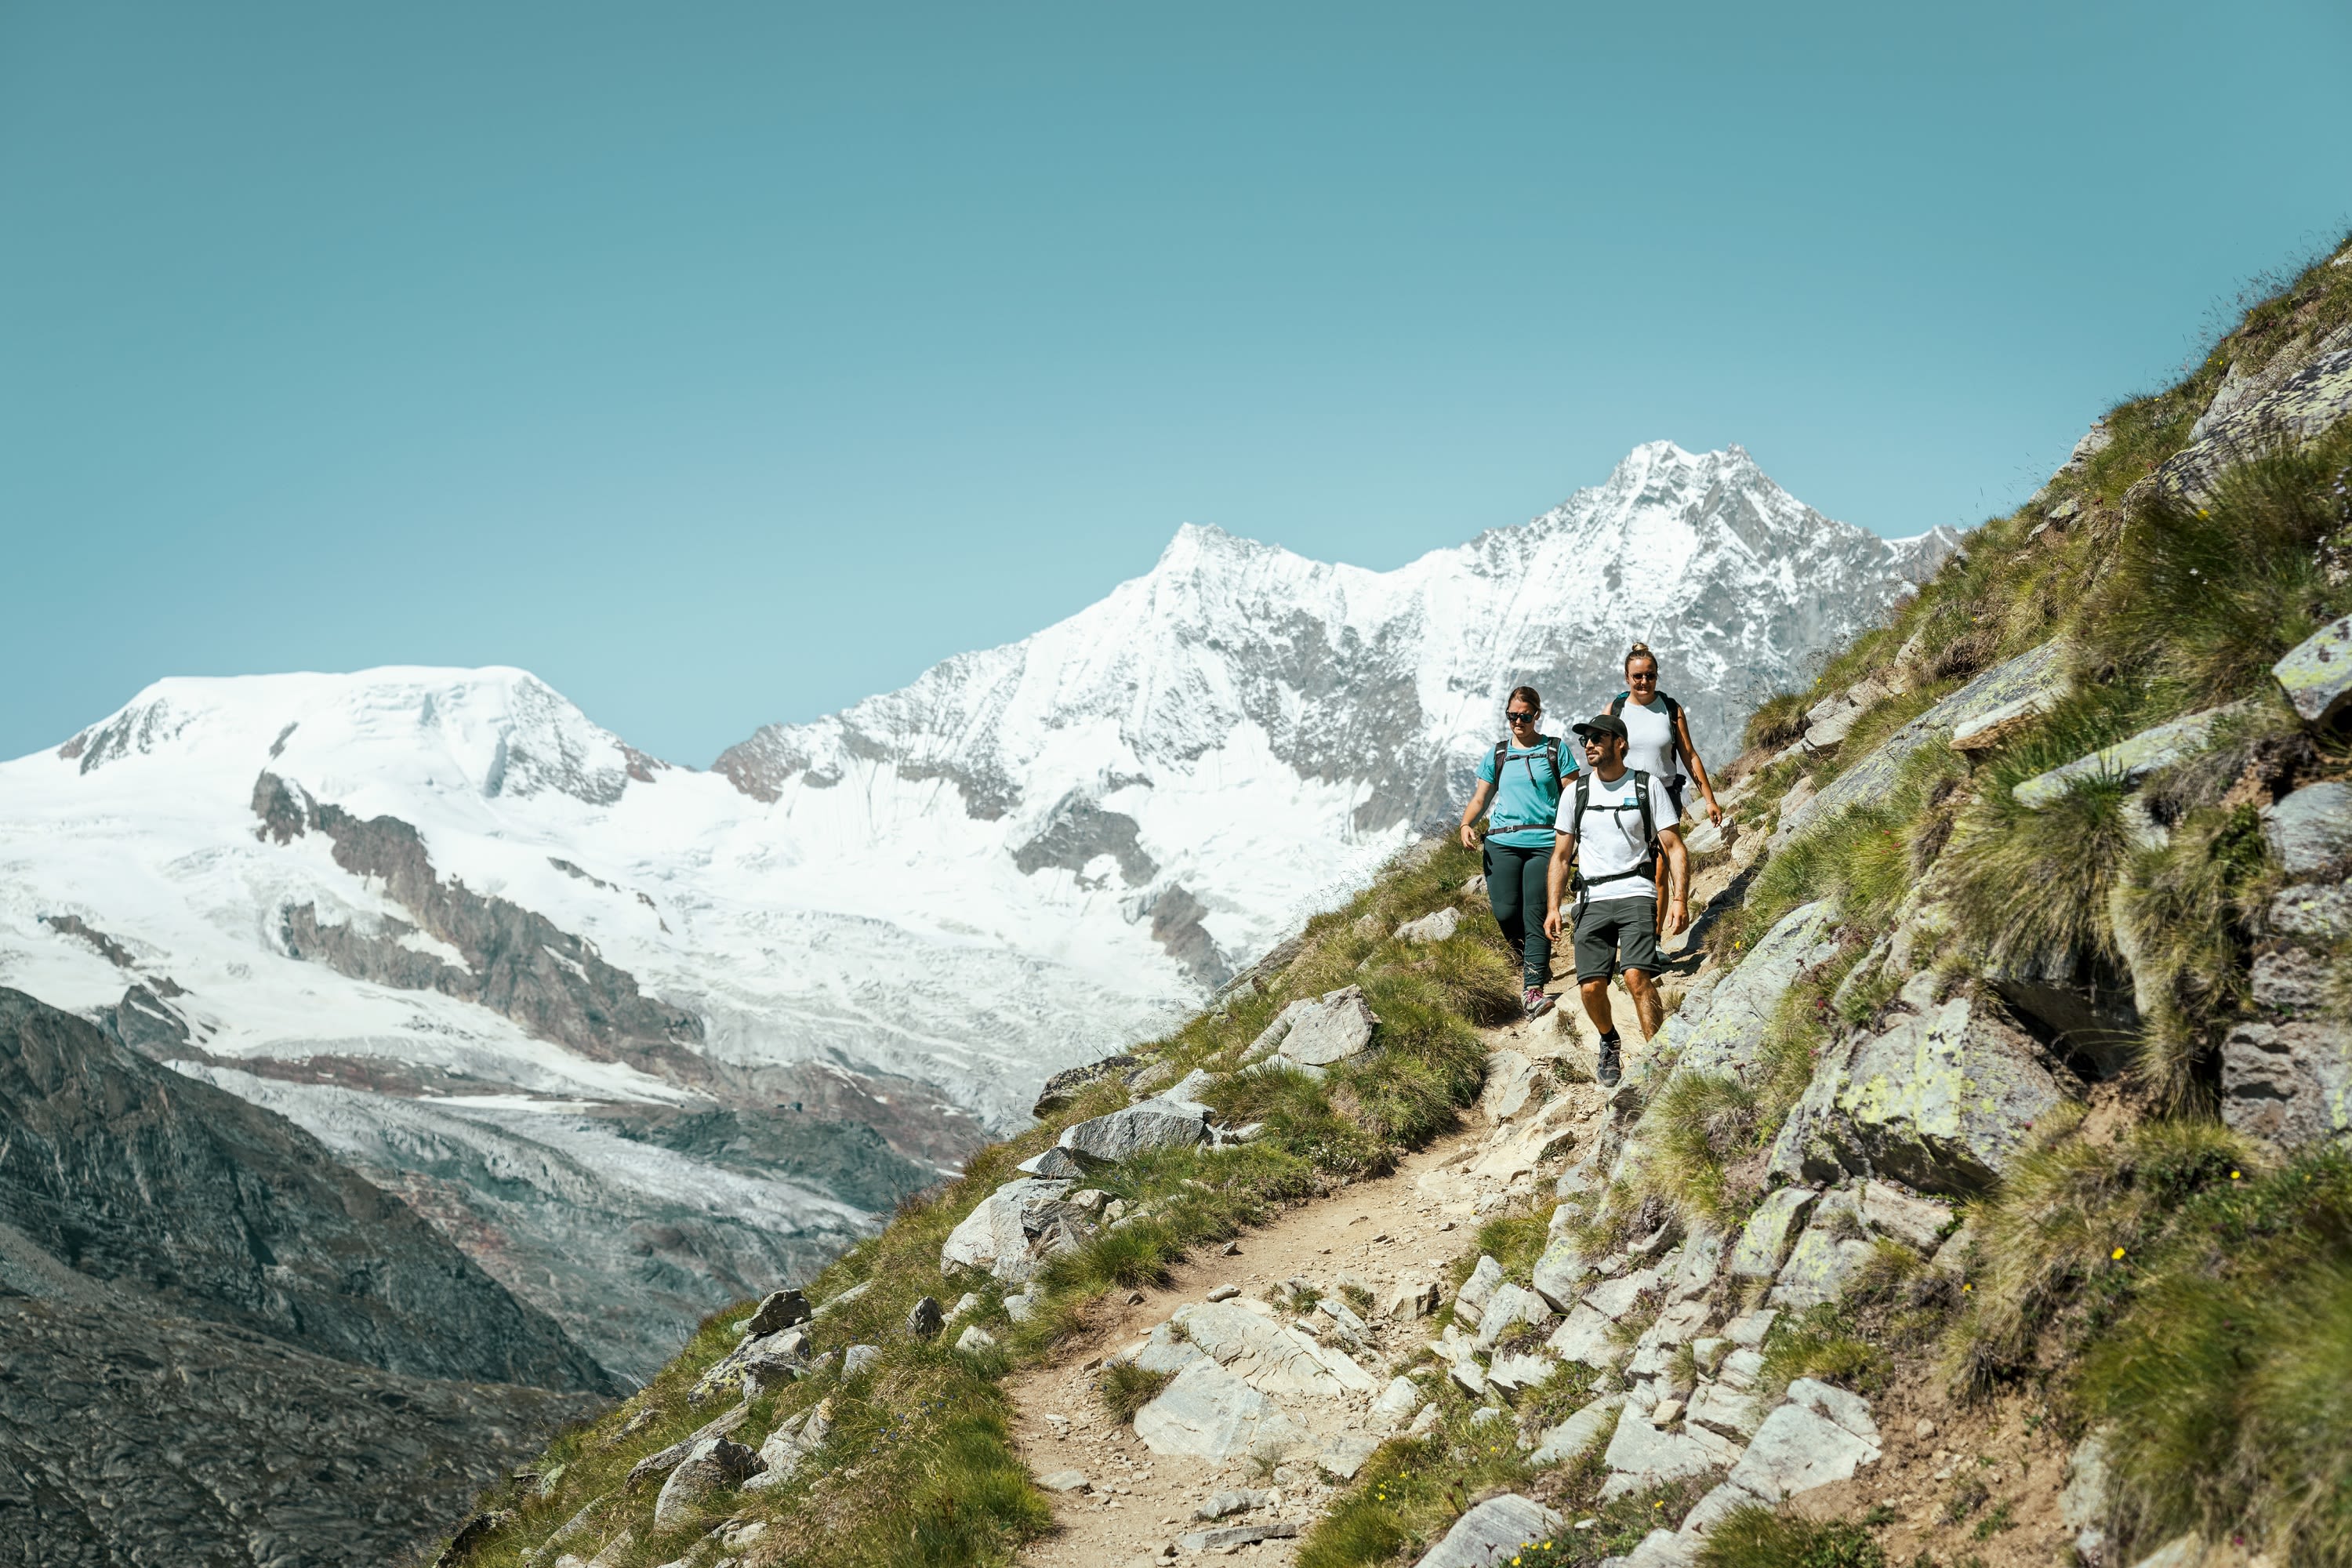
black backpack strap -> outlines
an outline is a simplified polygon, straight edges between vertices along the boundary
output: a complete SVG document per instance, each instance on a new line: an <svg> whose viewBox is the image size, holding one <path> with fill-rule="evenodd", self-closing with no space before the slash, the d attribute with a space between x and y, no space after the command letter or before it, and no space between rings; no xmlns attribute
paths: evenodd
<svg viewBox="0 0 2352 1568"><path fill-rule="evenodd" d="M1560 766L1561 740L1557 736L1547 739L1546 752L1553 781L1556 795L1564 786Z"/></svg>
<svg viewBox="0 0 2352 1568"><path fill-rule="evenodd" d="M1638 868L1641 874L1654 878L1658 858L1655 847L1656 831L1650 795L1650 776L1644 772L1636 769L1633 773L1633 786L1645 847L1644 858Z"/></svg>
<svg viewBox="0 0 2352 1568"><path fill-rule="evenodd" d="M1493 752L1492 766L1495 784L1498 792L1510 744L1507 739L1497 742Z"/></svg>
<svg viewBox="0 0 2352 1568"><path fill-rule="evenodd" d="M1586 884L1581 871L1582 822L1589 805L1589 775L1580 770L1573 794L1573 807L1569 832L1578 840L1578 850L1571 876L1570 890L1580 899Z"/></svg>
<svg viewBox="0 0 2352 1568"><path fill-rule="evenodd" d="M1630 692L1621 691L1610 702L1606 710L1609 716L1622 718L1623 709L1630 697Z"/></svg>
<svg viewBox="0 0 2352 1568"><path fill-rule="evenodd" d="M1670 725L1675 727L1677 731L1673 737L1674 741L1679 742L1679 732L1680 706L1675 699L1662 692L1660 696L1665 706Z"/></svg>

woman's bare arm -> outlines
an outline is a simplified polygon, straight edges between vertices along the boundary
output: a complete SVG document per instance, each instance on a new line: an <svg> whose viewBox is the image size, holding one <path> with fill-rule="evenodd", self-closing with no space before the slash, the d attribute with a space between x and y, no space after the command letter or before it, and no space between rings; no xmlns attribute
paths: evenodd
<svg viewBox="0 0 2352 1568"><path fill-rule="evenodd" d="M1674 715L1677 746L1704 797L1710 820L1719 825L1723 815L1716 801L1710 780L1689 733L1686 710L1677 707Z"/></svg>

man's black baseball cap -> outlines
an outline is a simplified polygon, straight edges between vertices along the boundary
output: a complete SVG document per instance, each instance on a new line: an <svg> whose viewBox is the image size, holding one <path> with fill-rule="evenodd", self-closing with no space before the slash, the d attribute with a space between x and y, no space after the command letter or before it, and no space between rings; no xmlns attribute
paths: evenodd
<svg viewBox="0 0 2352 1568"><path fill-rule="evenodd" d="M1583 737L1612 736L1622 741L1629 738L1626 727L1621 719L1611 714L1603 713L1573 726L1573 732Z"/></svg>

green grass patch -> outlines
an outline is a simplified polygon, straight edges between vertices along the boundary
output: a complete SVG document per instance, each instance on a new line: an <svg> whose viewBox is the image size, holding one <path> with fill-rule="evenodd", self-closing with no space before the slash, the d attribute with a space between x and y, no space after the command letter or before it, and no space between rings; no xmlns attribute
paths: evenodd
<svg viewBox="0 0 2352 1568"><path fill-rule="evenodd" d="M1174 1376L1171 1373L1148 1371L1123 1361L1107 1365L1096 1384L1097 1394L1107 1410L1120 1423L1131 1423L1139 1411L1162 1392Z"/></svg>
<svg viewBox="0 0 2352 1568"><path fill-rule="evenodd" d="M1885 1555L1867 1529L1846 1521L1821 1522L1777 1513L1766 1507L1750 1506L1733 1510L1719 1522L1697 1554L1699 1568L1885 1568Z"/></svg>

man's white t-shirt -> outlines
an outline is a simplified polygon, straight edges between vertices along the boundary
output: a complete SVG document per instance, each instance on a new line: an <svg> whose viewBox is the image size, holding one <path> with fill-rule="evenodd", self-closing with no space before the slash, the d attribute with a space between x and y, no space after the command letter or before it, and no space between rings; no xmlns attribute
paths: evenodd
<svg viewBox="0 0 2352 1568"><path fill-rule="evenodd" d="M1635 870L1647 854L1638 803L1633 791L1636 771L1630 767L1612 784L1591 772L1584 775L1588 798L1583 817L1575 826L1578 863L1586 885L1584 897L1591 901L1635 897L1654 898L1654 880ZM1674 809L1663 784L1654 773L1648 780L1654 825L1661 829L1675 826ZM1564 808L1572 811L1575 784L1571 784L1563 800Z"/></svg>
<svg viewBox="0 0 2352 1568"><path fill-rule="evenodd" d="M1622 706L1620 716L1627 730L1628 744L1625 763L1629 769L1645 771L1654 778L1676 777L1682 771L1676 764L1676 738L1663 699L1653 699L1654 707L1636 704L1629 699Z"/></svg>

